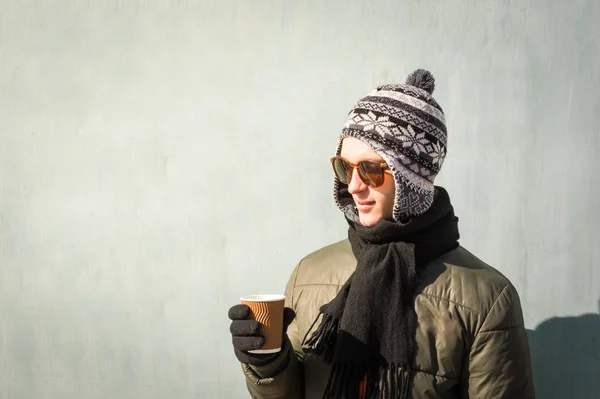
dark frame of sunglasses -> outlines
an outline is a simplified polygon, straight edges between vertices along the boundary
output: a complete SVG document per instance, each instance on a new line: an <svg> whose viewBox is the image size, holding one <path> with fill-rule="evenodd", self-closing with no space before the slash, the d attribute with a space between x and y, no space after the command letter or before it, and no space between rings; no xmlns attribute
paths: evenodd
<svg viewBox="0 0 600 399"><path fill-rule="evenodd" d="M340 156L335 156L330 159L336 178L345 184L350 184L350 179L346 182L339 176L335 164L336 160L341 160L347 164L351 169L351 170L356 169L358 170L359 176L363 182L371 187L376 188L382 186L384 182L384 178L383 174L387 172L391 174L392 172L386 162L361 161L357 164L353 164L346 159ZM360 165L364 163L367 164L375 165L381 168L381 184L375 184L372 179L372 178L365 174L366 172L360 168Z"/></svg>

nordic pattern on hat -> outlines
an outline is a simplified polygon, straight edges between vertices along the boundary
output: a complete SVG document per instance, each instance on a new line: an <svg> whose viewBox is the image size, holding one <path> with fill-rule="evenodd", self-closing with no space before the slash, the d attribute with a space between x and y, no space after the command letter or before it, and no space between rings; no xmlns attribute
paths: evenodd
<svg viewBox="0 0 600 399"><path fill-rule="evenodd" d="M393 175L396 189L393 216L396 221L401 221L408 217L419 215L427 211L433 202L434 188L434 180L442 166L447 151L447 132L443 110L431 95L435 86L433 77L430 72L420 69L409 75L405 84L388 84L379 86L356 104L349 113L348 117L338 141L336 155L340 154L343 138L348 137L355 137L370 146L387 163ZM335 179L334 186L334 201L350 220L358 222L358 215L352 196L348 193L346 185Z"/></svg>

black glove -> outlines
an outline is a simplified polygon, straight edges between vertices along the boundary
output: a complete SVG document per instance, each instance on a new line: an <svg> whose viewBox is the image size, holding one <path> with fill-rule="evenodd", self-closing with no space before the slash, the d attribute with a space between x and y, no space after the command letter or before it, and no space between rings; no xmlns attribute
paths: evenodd
<svg viewBox="0 0 600 399"><path fill-rule="evenodd" d="M247 305L239 304L229 308L228 316L232 321L230 328L234 350L236 356L240 362L256 366L262 366L267 364L276 359L281 353L267 354L260 354L248 353L249 350L257 350L263 346L265 339L261 334L261 326L259 322L250 318L250 309ZM282 339L282 351L284 350L283 346L287 341L286 333L288 327L295 317L295 312L290 308L284 308Z"/></svg>

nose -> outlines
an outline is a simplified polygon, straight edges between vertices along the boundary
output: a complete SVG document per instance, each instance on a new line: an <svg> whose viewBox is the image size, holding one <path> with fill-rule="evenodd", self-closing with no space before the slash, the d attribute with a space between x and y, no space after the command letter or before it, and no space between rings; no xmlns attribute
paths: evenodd
<svg viewBox="0 0 600 399"><path fill-rule="evenodd" d="M351 179L349 183L348 188L349 193L353 195L364 191L368 188L368 185L364 183L360 177L356 168L353 169L353 170Z"/></svg>

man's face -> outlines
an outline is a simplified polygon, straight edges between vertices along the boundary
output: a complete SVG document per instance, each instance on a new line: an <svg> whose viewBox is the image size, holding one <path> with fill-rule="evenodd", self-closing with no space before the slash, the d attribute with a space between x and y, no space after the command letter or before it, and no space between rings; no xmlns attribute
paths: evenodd
<svg viewBox="0 0 600 399"><path fill-rule="evenodd" d="M391 174L385 172L383 185L376 188L371 187L362 181L356 168L353 171L352 177L348 187L349 192L352 196L357 206L360 222L363 226L368 227L372 226L383 219L391 218L393 214L393 210L395 195L395 189L394 180ZM340 155L353 164L357 164L362 161L380 162L384 162L382 158L366 144L356 138L350 137L346 137L343 141Z"/></svg>

